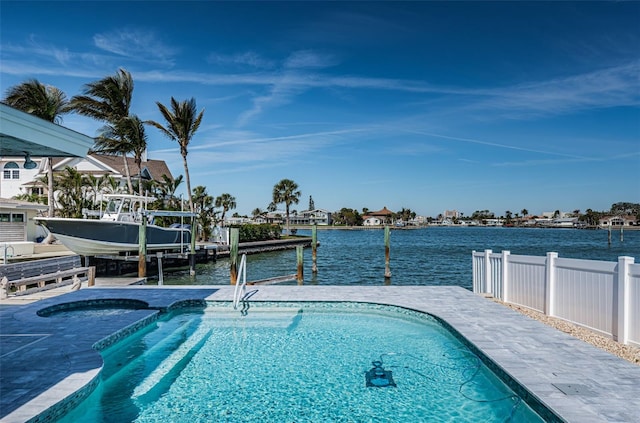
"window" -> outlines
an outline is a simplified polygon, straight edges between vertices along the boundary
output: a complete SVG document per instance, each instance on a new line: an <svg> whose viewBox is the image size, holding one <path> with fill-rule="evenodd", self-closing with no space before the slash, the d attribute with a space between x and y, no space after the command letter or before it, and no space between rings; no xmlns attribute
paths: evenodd
<svg viewBox="0 0 640 423"><path fill-rule="evenodd" d="M3 172L3 178L6 179L19 179L19 165L14 162L9 162L4 165Z"/></svg>
<svg viewBox="0 0 640 423"><path fill-rule="evenodd" d="M25 215L22 213L0 213L0 222L25 222Z"/></svg>

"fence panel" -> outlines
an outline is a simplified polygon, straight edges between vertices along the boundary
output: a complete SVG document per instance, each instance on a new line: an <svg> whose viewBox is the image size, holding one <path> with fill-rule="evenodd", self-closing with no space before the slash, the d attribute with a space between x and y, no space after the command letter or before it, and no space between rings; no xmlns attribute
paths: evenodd
<svg viewBox="0 0 640 423"><path fill-rule="evenodd" d="M543 313L545 312L545 273L546 257L515 255L510 255L508 261L508 302L530 308Z"/></svg>
<svg viewBox="0 0 640 423"><path fill-rule="evenodd" d="M485 268L484 253L480 252L473 251L472 254L473 290L474 293L485 293L484 287L486 286L486 282L484 277L485 273Z"/></svg>
<svg viewBox="0 0 640 423"><path fill-rule="evenodd" d="M557 258L555 272L556 282L556 290L553 307L555 316L586 327L606 335L611 336L614 332L614 306L615 280L617 263L611 262Z"/></svg>
<svg viewBox="0 0 640 423"><path fill-rule="evenodd" d="M597 332L625 343L640 345L640 264L634 264L634 257L619 257L618 262L558 258L557 253L549 252L546 257L510 255L508 251L493 253L490 249L480 253L473 252L473 282L474 292L488 294L504 301L533 309L591 329Z"/></svg>
<svg viewBox="0 0 640 423"><path fill-rule="evenodd" d="M628 342L640 346L640 263L638 264L631 264L629 267L629 290L627 294L628 302L627 306L629 314L628 326Z"/></svg>

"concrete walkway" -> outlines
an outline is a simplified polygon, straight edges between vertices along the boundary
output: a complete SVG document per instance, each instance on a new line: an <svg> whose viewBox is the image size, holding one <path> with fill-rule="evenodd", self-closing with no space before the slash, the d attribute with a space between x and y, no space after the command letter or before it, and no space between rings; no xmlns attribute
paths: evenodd
<svg viewBox="0 0 640 423"><path fill-rule="evenodd" d="M537 400L553 410L556 417L569 422L640 422L640 368L572 337L459 287L398 286L261 286L250 301L352 301L394 305L430 313L443 319L503 370L527 389L533 401ZM201 300L231 301L234 287L226 285L206 287L150 286L115 288L90 288L24 305L0 308L0 410L0 422L23 422L43 412L67 397L94 383L102 365L101 357L92 347L96 342L128 326L152 316L157 310L140 310L79 322L68 318L40 317L35 313L44 307L71 301L115 298L145 301L149 306L161 309L184 300Z"/></svg>

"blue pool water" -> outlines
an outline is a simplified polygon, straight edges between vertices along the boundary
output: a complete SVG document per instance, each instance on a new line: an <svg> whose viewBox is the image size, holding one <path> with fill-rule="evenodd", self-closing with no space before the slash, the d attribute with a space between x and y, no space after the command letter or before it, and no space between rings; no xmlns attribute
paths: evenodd
<svg viewBox="0 0 640 423"><path fill-rule="evenodd" d="M485 366L478 356L433 318L427 315L397 308L359 304L287 303L253 304L245 317L226 303L216 303L207 308L176 312L103 351L105 363L101 382L91 396L61 421L66 422L88 421L96 422L383 422L449 421L462 422L539 422L544 421L522 399Z"/></svg>
<svg viewBox="0 0 640 423"><path fill-rule="evenodd" d="M384 277L385 269L384 230L318 230L318 274L311 273L311 249L304 250L304 283L323 285L433 285L455 285L472 289L472 251L491 249L495 252L509 250L511 254L545 256L547 252L557 252L560 257L593 260L617 261L619 256L630 256L640 263L640 230L624 232L624 240L620 241L619 232L614 232L609 245L607 230L542 229L538 228L444 227L430 227L425 229L409 230L392 230L390 238L390 265L392 276L389 280ZM288 250L247 256L247 280L256 280L296 273L296 250ZM165 284L229 284L229 259L222 259L215 262L198 265L196 279L190 278L186 270L165 274ZM310 236L310 230L300 230L297 234Z"/></svg>

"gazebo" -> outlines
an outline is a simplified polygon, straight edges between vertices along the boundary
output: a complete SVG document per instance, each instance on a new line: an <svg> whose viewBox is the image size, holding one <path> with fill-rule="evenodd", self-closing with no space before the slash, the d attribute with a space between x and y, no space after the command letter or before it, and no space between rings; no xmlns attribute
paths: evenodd
<svg viewBox="0 0 640 423"><path fill-rule="evenodd" d="M385 205L382 210L367 213L367 216L380 218L379 219L384 223L391 223L392 215L393 217L393 212L389 210L388 210Z"/></svg>

